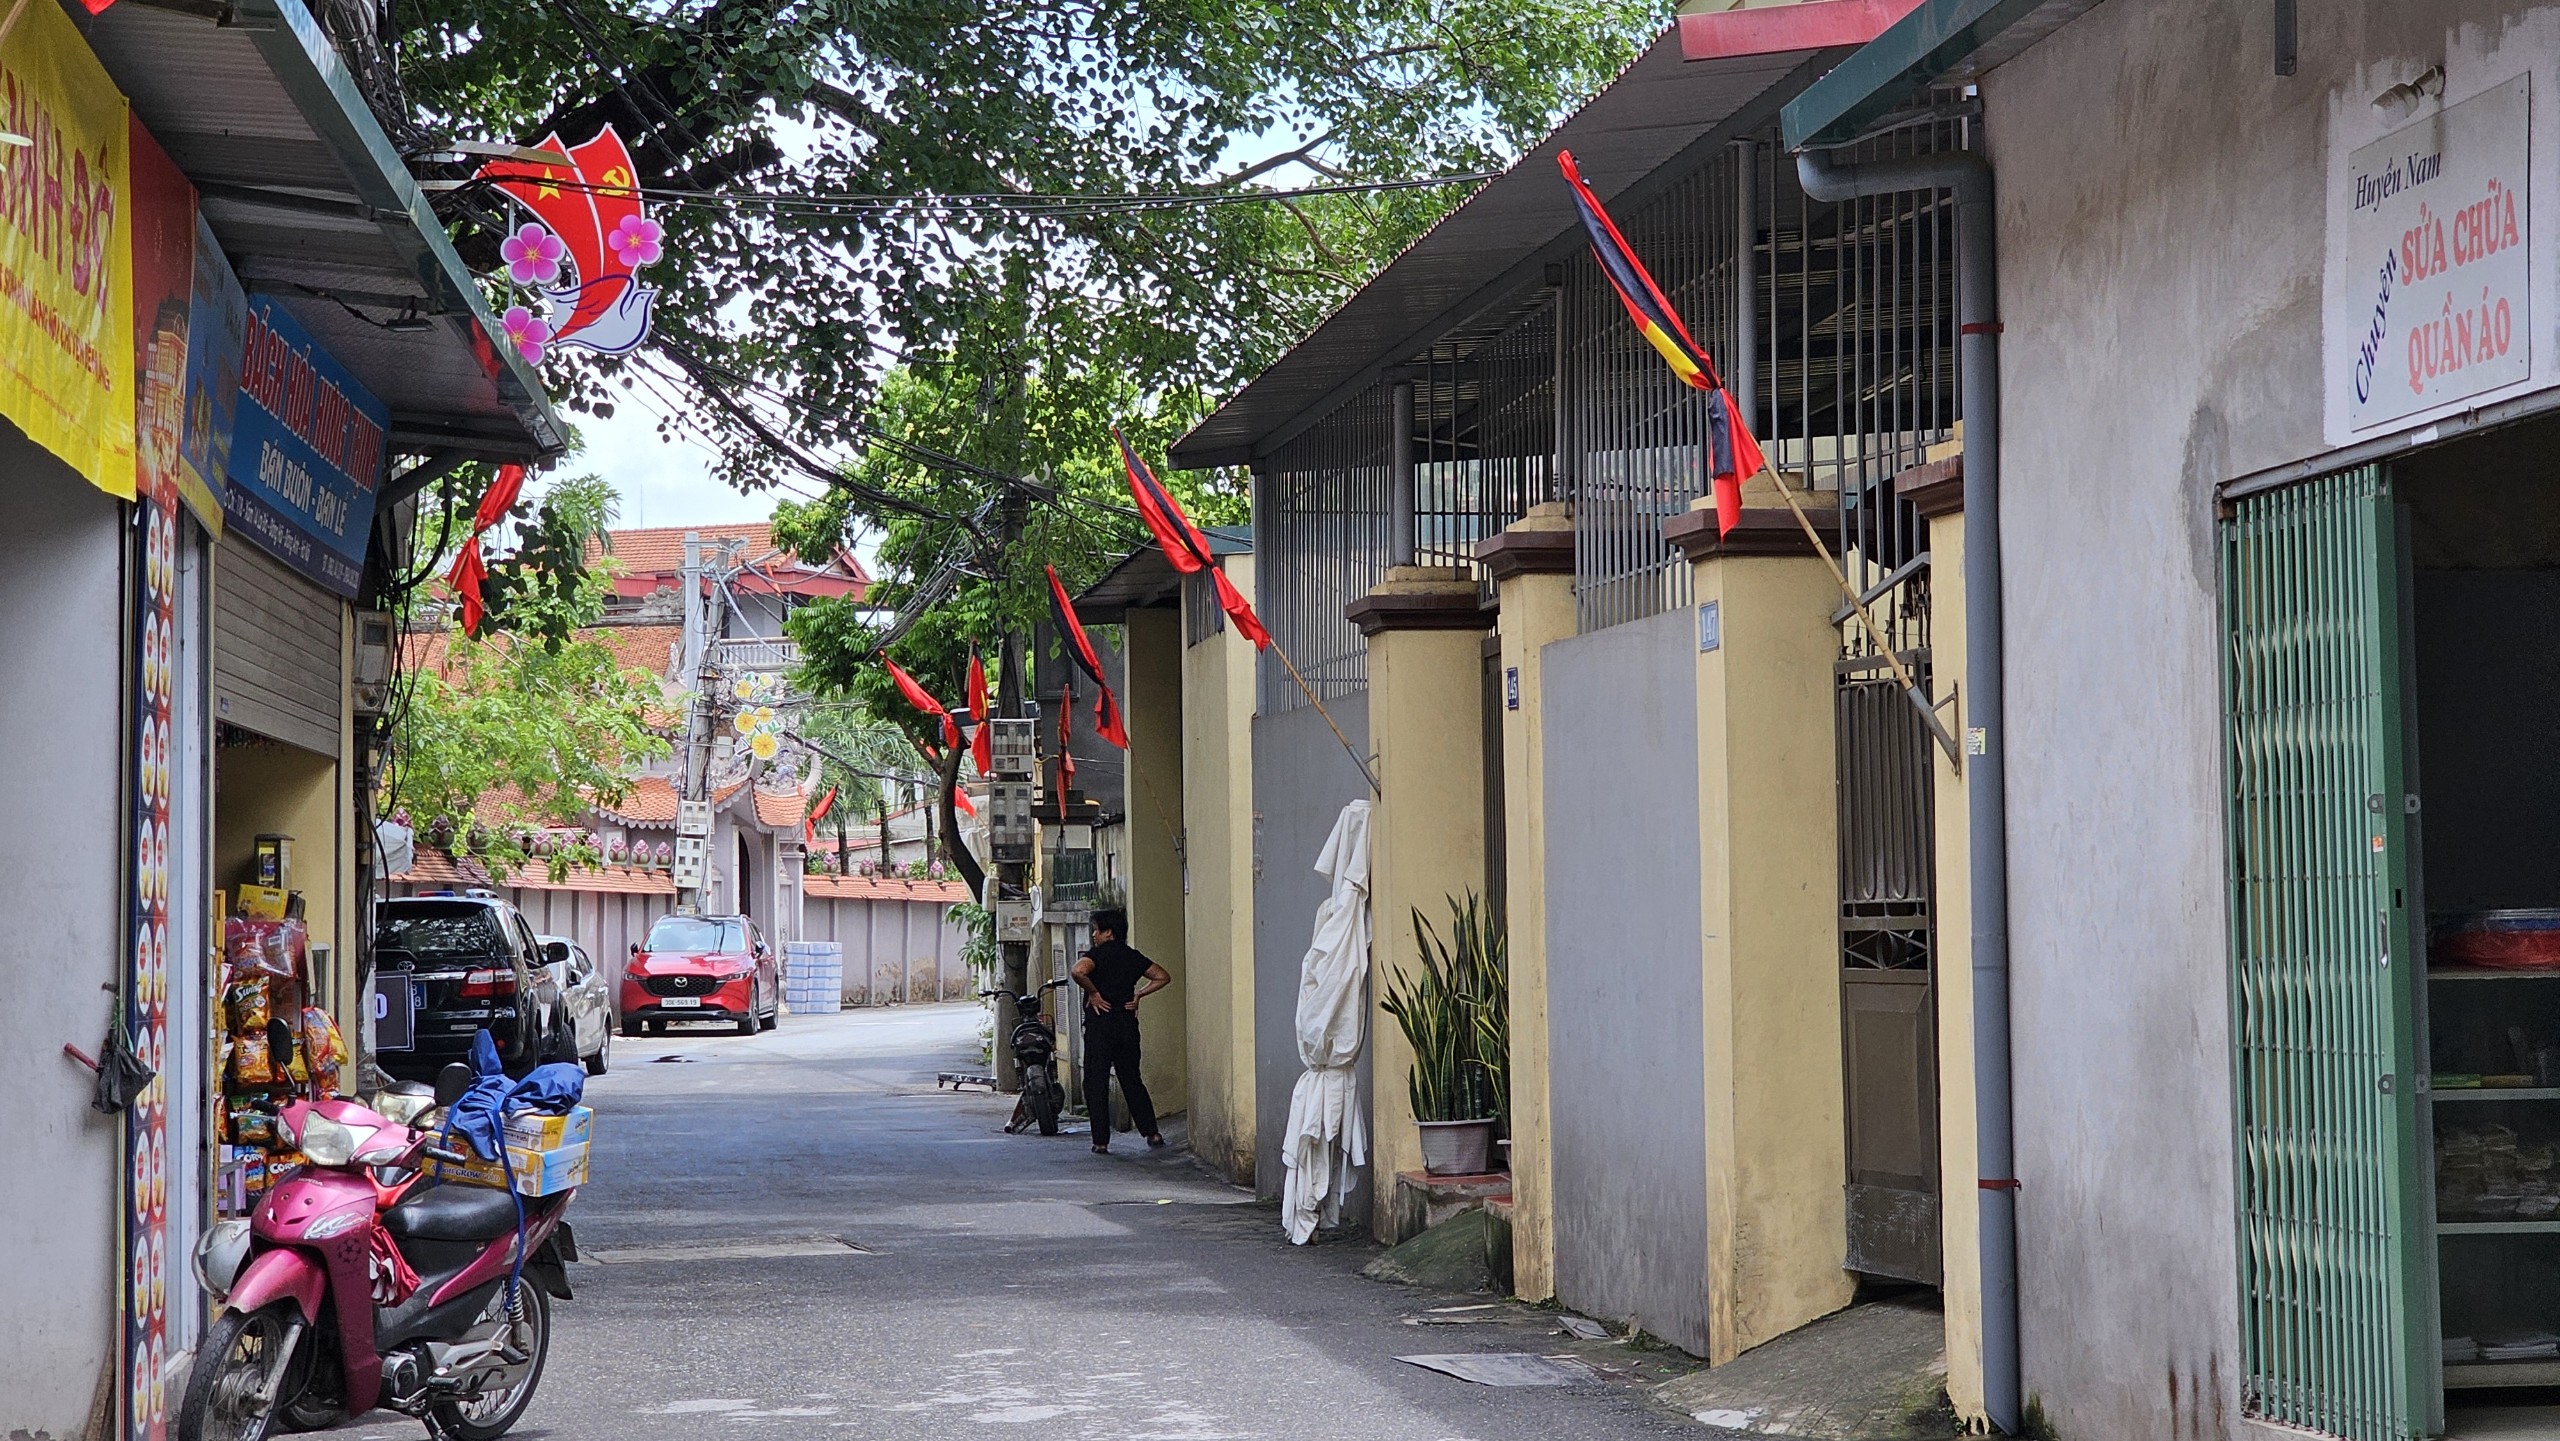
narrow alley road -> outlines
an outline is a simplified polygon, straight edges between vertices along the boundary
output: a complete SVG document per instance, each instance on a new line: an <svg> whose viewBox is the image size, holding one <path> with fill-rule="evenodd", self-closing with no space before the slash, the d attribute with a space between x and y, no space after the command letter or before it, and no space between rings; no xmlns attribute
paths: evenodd
<svg viewBox="0 0 2560 1441"><path fill-rule="evenodd" d="M615 1043L613 1072L590 1085L599 1125L593 1179L572 1214L589 1263L572 1267L577 1299L559 1306L548 1375L517 1435L531 1441L645 1441L716 1436L946 1438L1016 1435L1118 1441L1284 1438L1288 1441L1565 1441L1715 1434L1651 1405L1642 1387L1623 1381L1537 1389L1475 1386L1396 1362L1396 1354L1563 1349L1549 1325L1411 1325L1406 1319L1472 1299L1417 1293L1359 1278L1367 1246L1286 1247L1271 1209L1207 1178L1176 1151L1092 1156L1084 1138L1002 1135L1009 1099L934 1091L937 1069L976 1069L976 1008L937 1005L797 1018L754 1040L706 1032ZM409 1438L416 1423L380 1412L341 1434Z"/></svg>

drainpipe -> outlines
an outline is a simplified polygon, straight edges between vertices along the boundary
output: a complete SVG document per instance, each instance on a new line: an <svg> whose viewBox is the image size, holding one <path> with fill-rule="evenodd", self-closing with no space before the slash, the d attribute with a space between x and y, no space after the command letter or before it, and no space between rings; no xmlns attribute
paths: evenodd
<svg viewBox="0 0 2560 1441"><path fill-rule="evenodd" d="M1730 358L1731 372L1727 377L1744 428L1768 435L1775 427L1763 427L1757 415L1756 297L1758 289L1756 242L1758 228L1756 179L1759 167L1756 141L1745 139L1734 142L1737 175L1735 252L1736 304L1735 344Z"/></svg>
<svg viewBox="0 0 2560 1441"><path fill-rule="evenodd" d="M1999 533L1999 382L1993 175L1987 160L1972 152L1949 152L1878 162L1841 162L1825 151L1805 151L1797 156L1801 186L1809 197L1828 202L1922 189L1951 189L1957 202L1961 400L1965 426L1963 488L1966 667L1964 679L1974 1025L1985 1403L1990 1420L2007 1434L2018 1435L2021 1420L2008 924L2001 551Z"/></svg>

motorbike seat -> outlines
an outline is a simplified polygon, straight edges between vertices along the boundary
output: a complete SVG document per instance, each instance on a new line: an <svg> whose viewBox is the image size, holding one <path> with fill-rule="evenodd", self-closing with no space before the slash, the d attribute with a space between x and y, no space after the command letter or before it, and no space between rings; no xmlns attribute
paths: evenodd
<svg viewBox="0 0 2560 1441"><path fill-rule="evenodd" d="M517 1202L511 1193L491 1188L457 1184L440 1184L413 1191L385 1212L383 1225L397 1237L460 1242L492 1240L514 1232L518 1224Z"/></svg>

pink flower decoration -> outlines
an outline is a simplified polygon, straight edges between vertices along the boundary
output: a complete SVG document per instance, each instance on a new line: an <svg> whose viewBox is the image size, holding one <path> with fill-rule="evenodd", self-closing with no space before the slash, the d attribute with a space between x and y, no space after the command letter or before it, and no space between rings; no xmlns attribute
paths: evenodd
<svg viewBox="0 0 2560 1441"><path fill-rule="evenodd" d="M564 242L541 225L528 222L501 242L501 257L507 264L510 277L518 286L553 282L559 278L565 253Z"/></svg>
<svg viewBox="0 0 2560 1441"><path fill-rule="evenodd" d="M661 257L663 232L660 224L638 215L626 216L607 237L608 249L628 270L656 262Z"/></svg>
<svg viewBox="0 0 2560 1441"><path fill-rule="evenodd" d="M546 322L524 306L511 306L502 315L502 326L508 339L528 363L538 364L551 331Z"/></svg>

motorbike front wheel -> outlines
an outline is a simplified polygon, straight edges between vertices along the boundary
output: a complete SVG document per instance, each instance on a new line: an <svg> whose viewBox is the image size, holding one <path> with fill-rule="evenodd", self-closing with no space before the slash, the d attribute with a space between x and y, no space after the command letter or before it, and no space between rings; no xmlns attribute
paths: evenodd
<svg viewBox="0 0 2560 1441"><path fill-rule="evenodd" d="M448 1433L465 1441L497 1441L519 1420L532 1401L543 1373L548 1347L549 1297L538 1285L527 1279L516 1288L521 1311L515 1323L517 1344L531 1357L524 1378L504 1390L484 1392L466 1401L447 1401L434 1403L435 1418ZM495 1305L504 1306L503 1291Z"/></svg>
<svg viewBox="0 0 2560 1441"><path fill-rule="evenodd" d="M262 1395L270 1374L275 1373L290 1329L288 1318L291 1303L285 1301L250 1314L226 1310L208 1330L196 1353L176 1420L175 1441L265 1441L276 1419L278 1395L298 1394L304 1379L294 1374L295 1363L287 1363L275 1393Z"/></svg>
<svg viewBox="0 0 2560 1441"><path fill-rule="evenodd" d="M1049 1079L1048 1068L1042 1065L1025 1066L1022 1078L1022 1090L1042 1136L1058 1135L1060 1114L1057 1091Z"/></svg>

